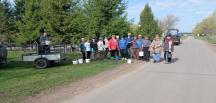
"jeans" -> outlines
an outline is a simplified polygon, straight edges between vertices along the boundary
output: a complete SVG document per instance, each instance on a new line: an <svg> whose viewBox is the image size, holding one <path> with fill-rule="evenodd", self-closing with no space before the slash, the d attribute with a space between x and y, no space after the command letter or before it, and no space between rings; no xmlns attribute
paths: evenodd
<svg viewBox="0 0 216 103"><path fill-rule="evenodd" d="M153 57L154 62L160 62L161 58L161 54L159 53L155 53L154 52Z"/></svg>

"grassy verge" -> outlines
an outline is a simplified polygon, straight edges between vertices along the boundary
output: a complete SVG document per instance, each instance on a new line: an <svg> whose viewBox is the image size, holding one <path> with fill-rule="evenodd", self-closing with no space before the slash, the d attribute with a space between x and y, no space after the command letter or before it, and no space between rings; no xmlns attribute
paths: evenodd
<svg viewBox="0 0 216 103"><path fill-rule="evenodd" d="M216 37L214 36L205 36L197 37L197 36L194 38L206 41L209 43L214 44L216 44Z"/></svg>
<svg viewBox="0 0 216 103"><path fill-rule="evenodd" d="M91 64L75 65L71 65L71 60L75 59L80 57L80 54L76 53L69 54L67 55L68 59L65 63L57 66L46 69L40 70L35 69L32 65L32 63L24 63L19 61L21 56L21 52L13 52L9 53L9 60L13 61L14 62L10 62L6 65L0 68L0 103L7 103L7 102L11 103L15 103L19 102L25 98L25 97L30 96L37 94L42 91L58 86L60 86L68 84L72 82L86 78L115 67L116 66L122 63L117 63L112 61L106 60L108 61L95 61L95 62Z"/></svg>

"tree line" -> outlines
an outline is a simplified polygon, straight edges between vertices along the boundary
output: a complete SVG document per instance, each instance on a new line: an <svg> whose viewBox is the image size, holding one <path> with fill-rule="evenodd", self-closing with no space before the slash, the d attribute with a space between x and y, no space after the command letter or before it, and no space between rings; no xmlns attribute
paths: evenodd
<svg viewBox="0 0 216 103"><path fill-rule="evenodd" d="M78 43L82 37L89 38L96 38L108 36L113 35L111 34L122 35L129 33L127 32L137 33L148 36L152 38L156 34L158 34L162 32L158 24L158 20L156 20L153 14L149 5L147 4L144 9L140 17L139 27L134 30L131 28L132 22L127 19L127 15L126 11L127 7L127 0L15 0L13 5L7 0L0 0L0 41L8 41L16 43L23 44L30 43L38 39L40 33L45 31L49 33L52 38L53 42L60 43L58 42L69 43Z"/></svg>
<svg viewBox="0 0 216 103"><path fill-rule="evenodd" d="M201 22L196 25L193 31L194 34L196 35L200 34L201 36L201 34L208 35L216 35L216 11L207 17Z"/></svg>

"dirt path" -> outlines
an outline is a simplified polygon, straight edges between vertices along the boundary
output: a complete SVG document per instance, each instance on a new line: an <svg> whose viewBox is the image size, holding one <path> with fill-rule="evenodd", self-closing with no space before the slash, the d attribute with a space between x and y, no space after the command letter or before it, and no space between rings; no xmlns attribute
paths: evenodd
<svg viewBox="0 0 216 103"><path fill-rule="evenodd" d="M58 103L63 100L68 99L82 93L89 92L94 89L105 85L111 81L117 78L119 78L123 75L130 73L139 69L144 63L136 60L134 64L124 64L115 68L116 69L109 70L89 78L84 79L77 82L72 83L69 85L61 87L59 87L49 90L43 92L35 96L27 98L28 99L23 102L25 103Z"/></svg>

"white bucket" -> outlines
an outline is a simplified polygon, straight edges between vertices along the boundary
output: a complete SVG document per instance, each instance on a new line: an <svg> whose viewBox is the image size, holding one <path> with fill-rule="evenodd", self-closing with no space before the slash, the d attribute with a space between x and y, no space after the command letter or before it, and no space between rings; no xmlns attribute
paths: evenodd
<svg viewBox="0 0 216 103"><path fill-rule="evenodd" d="M77 59L76 61L72 61L72 62L74 65L78 64L78 63Z"/></svg>
<svg viewBox="0 0 216 103"><path fill-rule="evenodd" d="M79 59L78 62L79 64L83 64L83 59Z"/></svg>
<svg viewBox="0 0 216 103"><path fill-rule="evenodd" d="M127 62L128 64L132 64L132 60L130 59L128 59Z"/></svg>
<svg viewBox="0 0 216 103"><path fill-rule="evenodd" d="M140 57L143 57L144 56L144 52L142 51L140 51L139 54Z"/></svg>
<svg viewBox="0 0 216 103"><path fill-rule="evenodd" d="M86 59L86 63L90 63L92 61L90 59Z"/></svg>
<svg viewBox="0 0 216 103"><path fill-rule="evenodd" d="M51 45L51 41L45 41L46 46L47 45Z"/></svg>

